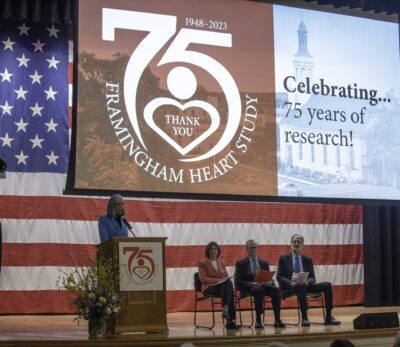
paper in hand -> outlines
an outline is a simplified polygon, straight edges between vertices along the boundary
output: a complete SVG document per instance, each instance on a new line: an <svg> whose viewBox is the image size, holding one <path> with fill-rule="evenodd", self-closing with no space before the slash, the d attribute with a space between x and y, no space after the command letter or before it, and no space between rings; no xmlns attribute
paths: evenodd
<svg viewBox="0 0 400 347"><path fill-rule="evenodd" d="M308 278L309 272L300 272L299 275L297 282L300 283L306 283Z"/></svg>
<svg viewBox="0 0 400 347"><path fill-rule="evenodd" d="M272 279L275 273L275 271L273 271L259 270L256 275L255 278L255 282L263 283L272 281Z"/></svg>

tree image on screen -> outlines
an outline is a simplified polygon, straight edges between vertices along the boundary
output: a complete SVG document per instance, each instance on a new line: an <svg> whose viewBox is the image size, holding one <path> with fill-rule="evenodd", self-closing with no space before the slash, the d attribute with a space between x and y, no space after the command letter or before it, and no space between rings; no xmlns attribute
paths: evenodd
<svg viewBox="0 0 400 347"><path fill-rule="evenodd" d="M155 13L141 10L97 7L98 23L96 34L97 47L90 47L93 42L82 44L79 54L79 80L78 109L77 164L75 187L110 189L239 194L276 194L276 143L273 84L273 64L264 69L265 58L262 54L257 61L248 61L245 66L240 59L231 60L233 52L246 53L242 47L247 41L236 18L216 21L198 14L195 18L189 6L176 14ZM272 20L265 29L265 36L272 42ZM255 85L251 84L259 74L266 77ZM110 56L107 47L117 47L117 52ZM263 15L272 16L272 7ZM221 14L224 8L216 5ZM260 21L265 17L258 15ZM258 5L252 10L257 12Z"/></svg>

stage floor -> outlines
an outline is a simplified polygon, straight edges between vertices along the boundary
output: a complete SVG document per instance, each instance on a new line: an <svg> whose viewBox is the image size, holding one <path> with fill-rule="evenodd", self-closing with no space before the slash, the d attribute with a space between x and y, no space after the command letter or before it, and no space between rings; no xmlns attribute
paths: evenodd
<svg viewBox="0 0 400 347"><path fill-rule="evenodd" d="M216 325L213 330L195 329L193 325L193 312L168 314L169 333L125 334L89 339L87 333L87 321L81 321L79 325L74 320L75 316L65 315L0 316L0 347L7 346L66 346L73 347L93 345L106 347L111 346L179 346L183 344L189 346L264 346L273 341L283 342L291 346L303 347L308 346L329 346L330 341L340 337L350 339L358 346L392 346L398 328L357 330L353 330L353 319L362 313L393 312L400 313L400 307L365 308L359 306L337 308L333 311L335 318L342 321L341 326L328 326L313 324L308 328L304 328L296 326L288 326L284 329L276 329L268 326L263 329L243 328L238 331L226 330L222 325L222 320L218 312ZM297 318L297 311L292 309L283 309L282 314L282 319L285 323L296 322ZM310 309L309 314L310 321L322 321L321 309ZM206 324L211 317L210 313L200 313L200 320ZM249 313L245 312L243 317L249 319ZM266 319L271 321L272 317L267 315Z"/></svg>

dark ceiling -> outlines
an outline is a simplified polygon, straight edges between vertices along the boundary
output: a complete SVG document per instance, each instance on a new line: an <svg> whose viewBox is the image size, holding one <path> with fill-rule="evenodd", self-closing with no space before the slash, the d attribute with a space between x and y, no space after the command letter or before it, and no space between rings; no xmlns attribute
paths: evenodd
<svg viewBox="0 0 400 347"><path fill-rule="evenodd" d="M327 5L332 6L335 8L347 8L356 10L367 11L371 11L375 13L384 13L389 15L394 14L398 14L400 9L400 0L302 0L302 2L313 3L320 5Z"/></svg>
<svg viewBox="0 0 400 347"><path fill-rule="evenodd" d="M253 0L253 1L273 3L281 4L291 6L296 6L332 12L337 12L397 22L399 17L400 7L400 0L284 0L280 1L266 0ZM72 23L74 0L0 0L0 19L7 19L11 18L19 20L23 20L40 21L58 23Z"/></svg>
<svg viewBox="0 0 400 347"><path fill-rule="evenodd" d="M300 7L310 9L357 16L395 22L399 22L400 4L400 0L253 0L259 2L274 3L282 5Z"/></svg>

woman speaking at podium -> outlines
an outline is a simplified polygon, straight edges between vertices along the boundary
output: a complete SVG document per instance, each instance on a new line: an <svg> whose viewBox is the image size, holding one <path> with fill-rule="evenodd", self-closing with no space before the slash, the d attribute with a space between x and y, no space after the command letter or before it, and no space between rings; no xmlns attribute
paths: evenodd
<svg viewBox="0 0 400 347"><path fill-rule="evenodd" d="M110 197L108 202L107 209L107 214L100 217L98 223L100 241L104 242L114 237L127 237L129 232L127 231L131 229L130 225L124 217L125 214L123 197L119 194L115 194Z"/></svg>

